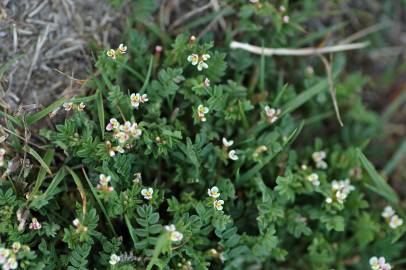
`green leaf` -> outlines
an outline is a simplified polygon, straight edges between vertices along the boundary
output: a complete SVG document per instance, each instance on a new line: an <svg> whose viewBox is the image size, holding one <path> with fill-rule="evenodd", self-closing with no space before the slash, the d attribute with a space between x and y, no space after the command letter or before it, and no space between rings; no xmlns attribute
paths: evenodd
<svg viewBox="0 0 406 270"><path fill-rule="evenodd" d="M29 146L26 146L26 151L31 155L39 162L41 166L46 172L52 176L53 175L46 161L44 161L41 157L34 149ZM53 155L54 151L52 150L51 152L47 152L50 157L48 157L52 160ZM47 153L45 157L47 157L48 159ZM37 180L38 182L38 177ZM50 161L49 162L50 164Z"/></svg>
<svg viewBox="0 0 406 270"><path fill-rule="evenodd" d="M96 104L98 113L98 117L101 131L102 137L102 139L104 139L105 127L104 129L105 123L105 119L104 110L103 99L102 94L100 89L99 89L96 94Z"/></svg>
<svg viewBox="0 0 406 270"><path fill-rule="evenodd" d="M366 170L372 181L372 189L370 188L372 190L385 198L389 201L395 204L399 203L399 199L397 195L389 185L382 178L378 173L373 165L362 152L360 149L357 149L357 154L360 161L364 169Z"/></svg>

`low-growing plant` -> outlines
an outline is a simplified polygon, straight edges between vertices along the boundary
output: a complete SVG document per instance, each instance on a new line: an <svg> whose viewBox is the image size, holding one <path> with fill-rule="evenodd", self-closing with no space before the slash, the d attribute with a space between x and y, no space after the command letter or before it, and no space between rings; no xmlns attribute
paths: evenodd
<svg viewBox="0 0 406 270"><path fill-rule="evenodd" d="M367 78L353 73L337 83L338 101L349 98L353 104L341 112L345 126L338 134L328 136L328 123L337 123L324 69L319 74L309 67L299 83L287 83L282 76L272 82L264 76L276 64L263 58L253 59L243 52L234 51L228 52L211 41L186 34L178 35L172 44L155 46L148 31L129 29L127 46L120 44L117 48L100 50L95 64L96 70L83 86L90 90L87 95L62 98L40 111L30 114L14 115L4 112L2 163L2 179L0 183L0 265L5 269L146 269L365 269L389 269L405 256L403 210L400 206L399 198L363 153L367 146L367 137L378 129L371 122L375 116L363 107L357 92ZM281 13L270 5L263 9L251 4L243 4L240 9L241 27L248 27L250 16L262 16L261 12ZM56 124L40 130L41 145L35 140L29 140L29 133L44 117ZM340 55L332 71L337 78L344 68L344 56ZM258 59L260 63L256 75L258 87L247 81ZM275 34L281 41L299 29L294 24L292 29ZM274 23L280 28L287 19Z"/></svg>

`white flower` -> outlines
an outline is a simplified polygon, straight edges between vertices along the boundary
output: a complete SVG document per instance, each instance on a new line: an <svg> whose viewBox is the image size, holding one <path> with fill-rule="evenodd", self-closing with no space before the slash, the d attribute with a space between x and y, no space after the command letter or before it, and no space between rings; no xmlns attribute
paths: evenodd
<svg viewBox="0 0 406 270"><path fill-rule="evenodd" d="M395 229L403 224L403 219L402 219L397 215L393 215L390 219L389 224L390 228Z"/></svg>
<svg viewBox="0 0 406 270"><path fill-rule="evenodd" d="M316 161L316 163L321 161L325 159L326 157L326 152L324 151L317 151L319 152L314 152L312 155L312 157L314 161L315 163Z"/></svg>
<svg viewBox="0 0 406 270"><path fill-rule="evenodd" d="M208 195L213 198L218 198L220 195L219 190L217 186L214 186L210 189L208 189Z"/></svg>
<svg viewBox="0 0 406 270"><path fill-rule="evenodd" d="M192 65L197 65L199 61L199 55L197 54L191 54L193 55L189 55L187 59L187 61L192 63Z"/></svg>
<svg viewBox="0 0 406 270"><path fill-rule="evenodd" d="M113 147L110 141L106 141L106 144L107 150L109 154L109 156L114 157L116 154L116 152L120 153L124 153L124 149L120 146Z"/></svg>
<svg viewBox="0 0 406 270"><path fill-rule="evenodd" d="M395 216L395 212L391 206L386 206L383 211L381 215L384 218L389 218L393 216L394 214Z"/></svg>
<svg viewBox="0 0 406 270"><path fill-rule="evenodd" d="M144 197L144 199L148 200L152 199L153 191L153 189L151 188L144 188L146 189L142 189L141 192L141 193Z"/></svg>
<svg viewBox="0 0 406 270"><path fill-rule="evenodd" d="M235 150L231 150L230 152L229 150L228 156L230 159L235 161L238 160L238 157Z"/></svg>
<svg viewBox="0 0 406 270"><path fill-rule="evenodd" d="M65 110L66 111L70 111L73 107L73 103L71 102L66 102L68 103L64 103L63 106Z"/></svg>
<svg viewBox="0 0 406 270"><path fill-rule="evenodd" d="M104 191L106 191L110 192L114 190L113 187L110 186L110 188L108 185L111 180L111 177L109 176L103 175L105 174L100 174L99 177L99 184L97 185L97 189Z"/></svg>
<svg viewBox="0 0 406 270"><path fill-rule="evenodd" d="M139 128L137 123L132 123L132 124L129 131L131 136L135 138L137 138L141 136L142 134L142 130Z"/></svg>
<svg viewBox="0 0 406 270"><path fill-rule="evenodd" d="M218 211L223 210L223 206L224 202L223 200L215 200L213 203L215 209L220 210Z"/></svg>
<svg viewBox="0 0 406 270"><path fill-rule="evenodd" d="M354 186L351 185L349 179L345 179L347 180L341 180L339 181L333 180L331 184L331 191L332 191L337 202L343 204L346 198L348 197L349 193L355 189Z"/></svg>
<svg viewBox="0 0 406 270"><path fill-rule="evenodd" d="M281 113L281 110L279 109L275 109L268 106L265 106L265 112L267 116L269 123L271 123L271 124L277 121Z"/></svg>
<svg viewBox="0 0 406 270"><path fill-rule="evenodd" d="M327 204L331 204L332 202L332 198L331 197L327 197L325 201L326 201Z"/></svg>
<svg viewBox="0 0 406 270"><path fill-rule="evenodd" d="M78 111L83 111L86 106L82 101L78 106L78 108L77 106Z"/></svg>
<svg viewBox="0 0 406 270"><path fill-rule="evenodd" d="M137 94L133 93L132 93L130 97L131 104L134 108L138 109L139 106L141 102L141 96L138 92Z"/></svg>
<svg viewBox="0 0 406 270"><path fill-rule="evenodd" d="M143 94L141 97L141 103L145 103L149 101L147 94Z"/></svg>
<svg viewBox="0 0 406 270"><path fill-rule="evenodd" d="M319 186L320 184L319 178L318 174L314 173L310 174L307 178L307 180L311 182L314 186Z"/></svg>
<svg viewBox="0 0 406 270"><path fill-rule="evenodd" d="M17 269L18 265L18 263L15 256L10 256L7 260L3 265L2 269L5 270L13 269Z"/></svg>
<svg viewBox="0 0 406 270"><path fill-rule="evenodd" d="M169 232L173 232L177 230L176 229L175 225L171 224L170 225L166 225L165 224L164 229Z"/></svg>
<svg viewBox="0 0 406 270"><path fill-rule="evenodd" d="M4 148L0 148L0 156L2 157L6 154L6 150Z"/></svg>
<svg viewBox="0 0 406 270"><path fill-rule="evenodd" d="M5 262L7 258L10 254L10 250L8 249L7 249L0 247L0 264L6 263Z"/></svg>
<svg viewBox="0 0 406 270"><path fill-rule="evenodd" d="M112 118L109 120L109 124L106 126L106 130L109 131L113 130L114 129L118 129L120 125L116 118Z"/></svg>
<svg viewBox="0 0 406 270"><path fill-rule="evenodd" d="M286 15L284 17L283 15L282 21L285 23L289 23L290 19L290 17Z"/></svg>
<svg viewBox="0 0 406 270"><path fill-rule="evenodd" d="M120 262L120 257L118 255L114 254L113 253L110 257L109 263L111 264L109 265L115 265Z"/></svg>
<svg viewBox="0 0 406 270"><path fill-rule="evenodd" d="M198 116L200 120L200 121L205 122L206 120L205 113L206 115L209 111L209 108L204 106L205 105L200 104L197 109Z"/></svg>
<svg viewBox="0 0 406 270"><path fill-rule="evenodd" d="M13 242L12 247L13 252L16 253L20 250L21 247L21 243L19 242Z"/></svg>
<svg viewBox="0 0 406 270"><path fill-rule="evenodd" d="M136 184L140 183L142 179L142 175L141 172L138 172L134 174L134 178L133 183Z"/></svg>
<svg viewBox="0 0 406 270"><path fill-rule="evenodd" d="M279 7L279 11L283 13L287 10L286 9L284 5L280 5Z"/></svg>
<svg viewBox="0 0 406 270"><path fill-rule="evenodd" d="M325 169L329 166L328 165L324 160L326 157L326 152L324 151L320 151L318 152L314 152L312 155L313 160L316 164L316 167L321 169Z"/></svg>
<svg viewBox="0 0 406 270"><path fill-rule="evenodd" d="M78 218L77 218L72 221L74 222L72 222L75 227L79 227L80 226L80 222Z"/></svg>
<svg viewBox="0 0 406 270"><path fill-rule="evenodd" d="M116 59L116 51L113 49L109 49L106 54L107 54L107 56L114 60Z"/></svg>
<svg viewBox="0 0 406 270"><path fill-rule="evenodd" d="M173 241L181 241L183 238L183 234L177 231L173 231L175 232L171 232L170 235L170 239Z"/></svg>
<svg viewBox="0 0 406 270"><path fill-rule="evenodd" d="M29 228L32 230L37 230L41 229L42 226L40 222L37 222L39 221L35 218L32 218L32 220L30 224L29 223Z"/></svg>
<svg viewBox="0 0 406 270"><path fill-rule="evenodd" d="M120 44L118 48L118 50L121 54L125 54L127 50L127 46L123 45L125 44Z"/></svg>
<svg viewBox="0 0 406 270"><path fill-rule="evenodd" d="M193 54L188 56L187 61L192 63L192 65L197 65L197 69L200 71L201 71L208 68L208 64L204 61L208 61L206 60L210 59L210 55L208 54L204 54L200 56L197 54Z"/></svg>
<svg viewBox="0 0 406 270"><path fill-rule="evenodd" d="M177 231L175 225L171 224L169 225L164 226L164 227L165 230L170 233L170 237L171 241L181 241L183 238L183 234Z"/></svg>
<svg viewBox="0 0 406 270"><path fill-rule="evenodd" d="M209 87L210 85L210 80L206 77L203 84L204 84L205 87Z"/></svg>
<svg viewBox="0 0 406 270"><path fill-rule="evenodd" d="M222 140L224 147L228 148L228 147L232 146L234 142L233 140L229 140L229 141L224 137L223 136Z"/></svg>
<svg viewBox="0 0 406 270"><path fill-rule="evenodd" d="M370 258L369 263L371 267L372 270L391 270L392 268L390 264L386 262L384 257L380 257L379 259L375 256Z"/></svg>

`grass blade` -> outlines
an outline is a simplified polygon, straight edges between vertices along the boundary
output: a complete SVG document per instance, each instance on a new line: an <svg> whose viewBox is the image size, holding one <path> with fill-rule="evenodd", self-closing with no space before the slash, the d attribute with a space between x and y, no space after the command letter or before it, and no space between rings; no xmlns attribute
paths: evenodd
<svg viewBox="0 0 406 270"><path fill-rule="evenodd" d="M134 245L135 246L137 242L137 238L135 232L135 231L127 215L124 215L126 225L127 225L129 232L130 235Z"/></svg>
<svg viewBox="0 0 406 270"><path fill-rule="evenodd" d="M305 103L316 95L327 89L328 83L327 85L327 80L323 80L298 95L292 100L285 105L282 110L282 115L288 114L289 113L293 111Z"/></svg>
<svg viewBox="0 0 406 270"><path fill-rule="evenodd" d="M17 55L11 59L6 63L0 67L0 80L1 80L5 72L17 61L22 57L23 57L22 53L21 55Z"/></svg>
<svg viewBox="0 0 406 270"><path fill-rule="evenodd" d="M138 91L142 94L143 94L145 90L149 84L149 82L151 77L153 65L153 60L154 60L153 56L151 56L148 69L147 74L145 78L144 83L140 91Z"/></svg>
<svg viewBox="0 0 406 270"><path fill-rule="evenodd" d="M37 178L33 189L30 195L30 197L36 194L40 188L42 184L44 179L47 172L47 167L49 171L49 166L51 163L53 159L54 155L54 150L52 149L53 150L48 150L45 154L43 161L46 165L46 167L42 166L37 176Z"/></svg>
<svg viewBox="0 0 406 270"><path fill-rule="evenodd" d="M102 93L101 93L100 89L99 89L96 94L96 103L98 114L99 122L101 130L102 138L103 139L104 139L105 131L104 127L105 121L104 109Z"/></svg>
<svg viewBox="0 0 406 270"><path fill-rule="evenodd" d="M86 194L83 186L80 179L76 173L69 167L68 166L64 166L64 167L69 173L72 177L79 191L82 201L82 207L83 215L86 215L87 211L87 203Z"/></svg>
<svg viewBox="0 0 406 270"><path fill-rule="evenodd" d="M44 109L40 111L28 116L26 121L28 125L31 125L39 121L57 108L61 106L66 102L66 98L61 98L50 105L48 106Z"/></svg>
<svg viewBox="0 0 406 270"><path fill-rule="evenodd" d="M52 176L54 176L53 175L47 163L47 160L42 159L40 155L32 148L28 146L26 146L26 151L37 160L40 164L42 168L43 169L49 174ZM48 158L46 153L44 158ZM52 153L51 160L53 156L53 151L52 149ZM38 182L38 177L37 180ZM48 153L50 152L46 152ZM47 154L49 155L51 154Z"/></svg>
<svg viewBox="0 0 406 270"><path fill-rule="evenodd" d="M389 201L395 204L397 204L399 200L398 196L397 195L394 191L387 183L378 173L373 165L362 152L359 148L357 151L358 157L363 167L367 172L371 179L372 183L372 185L367 185L370 189L379 194L385 198Z"/></svg>

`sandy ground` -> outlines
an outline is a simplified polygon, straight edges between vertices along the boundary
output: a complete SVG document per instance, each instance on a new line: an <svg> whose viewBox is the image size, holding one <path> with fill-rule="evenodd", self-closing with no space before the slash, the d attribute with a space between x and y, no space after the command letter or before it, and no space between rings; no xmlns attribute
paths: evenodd
<svg viewBox="0 0 406 270"><path fill-rule="evenodd" d="M80 90L75 88L67 77L57 72L56 69L76 78L84 78L92 65L91 53L86 47L89 41L96 42L96 46L109 47L109 43L120 36L121 15L108 5L105 0L0 0L0 66L9 60L20 55L19 60L13 65L0 85L0 97L13 108L20 104L31 105L32 108L45 105L62 95L71 94Z"/></svg>

